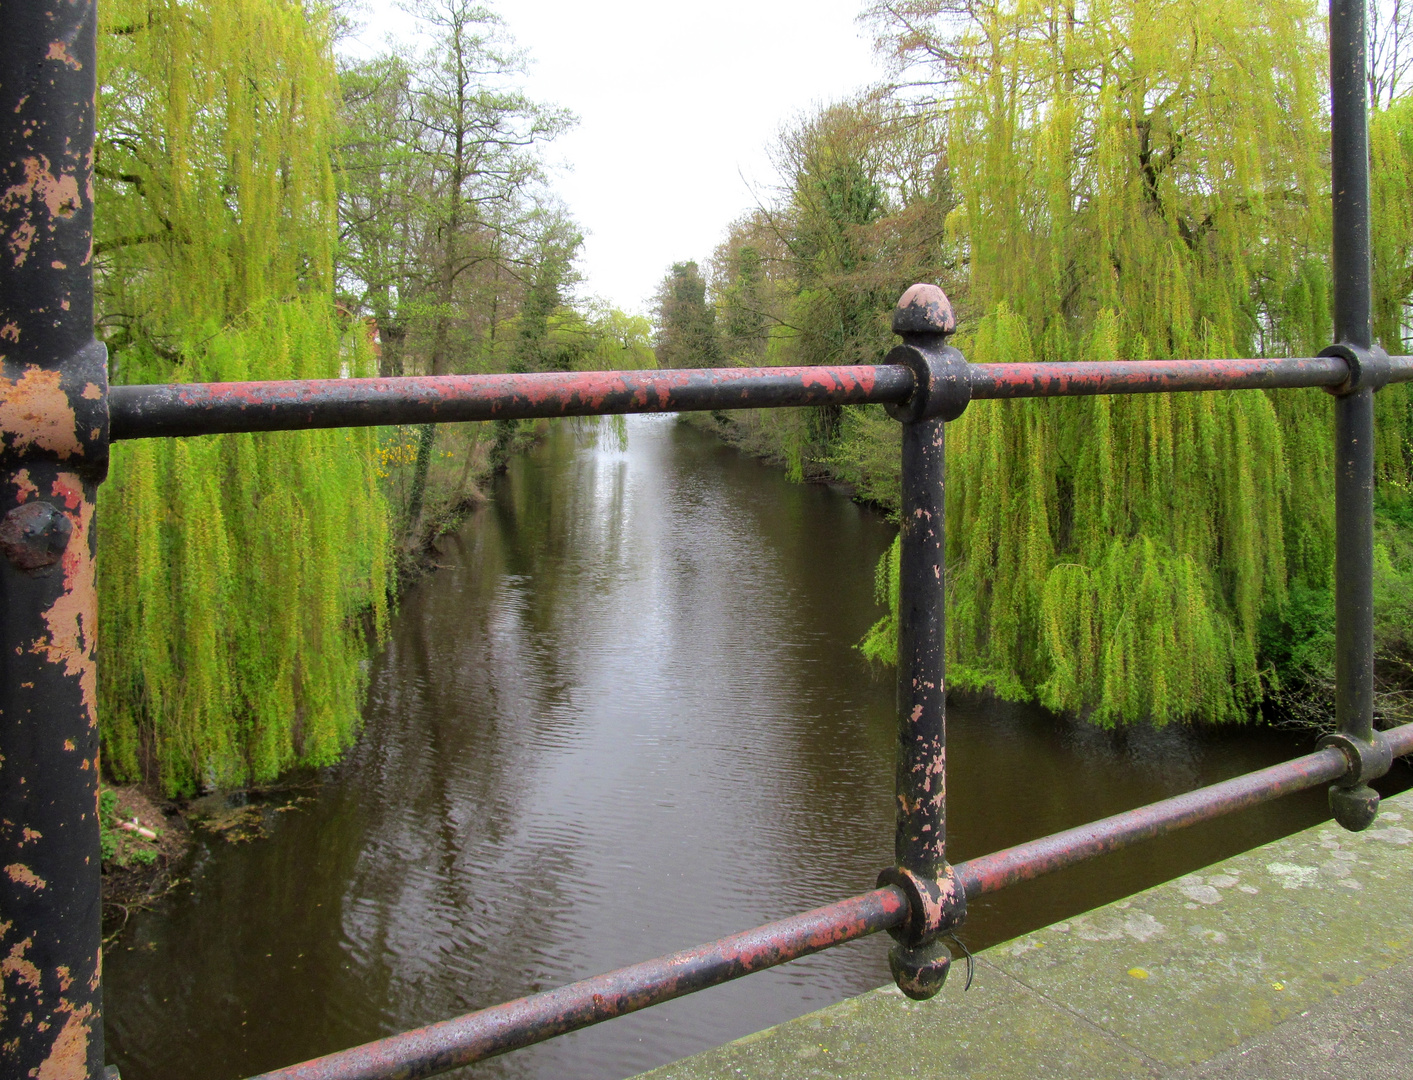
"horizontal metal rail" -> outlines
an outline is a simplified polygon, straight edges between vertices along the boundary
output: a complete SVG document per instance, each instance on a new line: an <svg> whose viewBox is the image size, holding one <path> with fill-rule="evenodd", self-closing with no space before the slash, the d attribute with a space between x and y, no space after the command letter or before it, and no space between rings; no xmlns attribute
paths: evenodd
<svg viewBox="0 0 1413 1080"><path fill-rule="evenodd" d="M956 865L956 871L969 898L987 894L1171 832L1340 779L1349 769L1348 759L1340 749L1328 746L1310 754L1126 812L1063 831ZM1413 723L1384 733L1396 756L1413 753Z"/></svg>
<svg viewBox="0 0 1413 1080"><path fill-rule="evenodd" d="M676 412L905 401L914 389L911 371L895 365L840 366L466 375L112 387L109 395L114 439L316 428L499 420L615 414Z"/></svg>
<svg viewBox="0 0 1413 1080"><path fill-rule="evenodd" d="M262 431L642 413L655 413L877 403L901 404L912 396L915 376L907 366L865 365L506 374L115 386L109 392L112 440ZM981 399L1340 386L1350 375L1346 361L1337 357L1310 358L967 364L970 399ZM1388 369L1390 381L1413 380L1413 357L1391 357Z"/></svg>
<svg viewBox="0 0 1413 1080"><path fill-rule="evenodd" d="M1348 378L1348 365L1339 357L1306 358L1173 360L1139 361L968 364L971 399L1006 399L1010 398L1312 387L1338 387ZM1393 381L1413 380L1413 357L1392 358Z"/></svg>
<svg viewBox="0 0 1413 1080"><path fill-rule="evenodd" d="M282 1080L367 1080L426 1077L621 1016L903 924L908 916L908 902L901 889L886 887L693 948L353 1048L263 1075Z"/></svg>
<svg viewBox="0 0 1413 1080"><path fill-rule="evenodd" d="M687 950L270 1072L252 1080L372 1080L427 1077L552 1038L882 931L904 927L910 913L909 901L901 888L889 886ZM953 866L970 899L1202 822L1340 779L1351 769L1344 752L1333 746L1301 757ZM1413 754L1413 723L1379 734L1395 757Z"/></svg>

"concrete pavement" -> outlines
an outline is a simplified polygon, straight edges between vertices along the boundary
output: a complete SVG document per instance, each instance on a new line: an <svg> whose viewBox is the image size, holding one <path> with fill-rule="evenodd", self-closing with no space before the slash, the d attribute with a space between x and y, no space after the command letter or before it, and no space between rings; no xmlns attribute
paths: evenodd
<svg viewBox="0 0 1413 1080"><path fill-rule="evenodd" d="M942 993L931 1002L913 1003L889 986L649 1073L650 1080L694 1080L711 1077L781 1080L985 1077L989 1080L1148 1078L1278 1080L1413 1080L1413 791L1387 800L1373 828L1356 836L1327 823L979 953L972 990L963 994L960 963Z"/></svg>

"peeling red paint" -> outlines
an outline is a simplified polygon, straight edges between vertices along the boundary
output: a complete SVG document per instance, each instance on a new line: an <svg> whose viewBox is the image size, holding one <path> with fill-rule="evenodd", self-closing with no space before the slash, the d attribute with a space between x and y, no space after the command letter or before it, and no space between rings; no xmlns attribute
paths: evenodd
<svg viewBox="0 0 1413 1080"><path fill-rule="evenodd" d="M84 491L81 478L71 473L59 473L51 485L51 495L62 499L67 509L74 510L84 503Z"/></svg>
<svg viewBox="0 0 1413 1080"><path fill-rule="evenodd" d="M113 388L111 400L114 439L176 434L359 425L703 410L903 400L912 392L912 374L900 367L846 366L487 375L203 384Z"/></svg>
<svg viewBox="0 0 1413 1080"><path fill-rule="evenodd" d="M111 401L114 439L243 431L623 413L867 403L904 403L913 395L914 378L908 367L886 364L780 368L699 369L635 372L546 373L166 385L113 388ZM966 376L973 399L1305 386L1335 386L1348 378L1343 359L1319 358L967 365ZM1393 357L1390 364L1393 382L1413 379L1413 357ZM929 434L929 442L941 449L941 430Z"/></svg>

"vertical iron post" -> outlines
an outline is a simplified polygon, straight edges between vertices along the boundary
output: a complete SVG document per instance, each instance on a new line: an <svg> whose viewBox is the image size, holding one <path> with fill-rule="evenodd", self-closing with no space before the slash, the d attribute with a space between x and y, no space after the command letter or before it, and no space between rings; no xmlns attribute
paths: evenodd
<svg viewBox="0 0 1413 1080"><path fill-rule="evenodd" d="M1336 732L1321 742L1340 746L1351 764L1346 776L1330 789L1330 805L1339 824L1356 831L1373 822L1380 798L1367 783L1387 771L1392 757L1373 729L1373 623L1374 393L1386 378L1387 355L1372 343L1370 223L1368 164L1366 22L1366 0L1331 0L1329 24L1331 78L1334 328L1335 344L1324 354L1342 356L1350 366L1350 379L1335 391L1336 492L1335 604L1336 608Z"/></svg>
<svg viewBox="0 0 1413 1080"><path fill-rule="evenodd" d="M104 1072L100 981L101 920L93 534L93 499L106 470L108 437L106 350L94 340L92 255L96 0L4 0L0 72L0 337L0 815L0 1076L92 1080Z"/></svg>
<svg viewBox="0 0 1413 1080"><path fill-rule="evenodd" d="M879 885L899 885L910 898L908 922L897 931L889 960L896 983L911 998L926 999L942 988L950 965L950 954L939 938L961 922L965 913L965 894L946 859L945 656L945 560L944 519L946 422L960 415L971 397L965 359L945 342L956 325L950 303L939 287L919 283L905 292L894 314L893 328L905 342L890 353L886 362L906 365L914 372L915 389L907 403L888 409L903 424L899 578L895 857L898 864L880 874Z"/></svg>

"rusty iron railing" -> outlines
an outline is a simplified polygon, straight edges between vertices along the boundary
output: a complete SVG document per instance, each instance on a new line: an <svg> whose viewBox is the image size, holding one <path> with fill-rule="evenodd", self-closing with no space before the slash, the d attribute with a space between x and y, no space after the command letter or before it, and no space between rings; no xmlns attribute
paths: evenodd
<svg viewBox="0 0 1413 1080"><path fill-rule="evenodd" d="M973 365L947 343L956 323L947 298L933 285L912 286L893 317L903 342L876 366L470 376L107 388L106 349L94 339L92 260L96 0L4 0L0 69L0 246L0 742L0 1075L90 1080L105 1075L102 1019L93 511L111 440L321 427L881 402L903 426L895 864L883 870L873 891L702 946L267 1074L267 1079L423 1077L543 1040L883 930L896 937L889 964L903 992L924 999L940 989L951 960L942 940L963 921L967 900L1120 848L1296 791L1328 783L1333 814L1346 829L1365 829L1377 813L1378 795L1367 785L1413 748L1413 725L1379 733L1373 727L1373 393L1388 382L1413 380L1413 357L1390 357L1371 341L1365 7L1362 0L1330 0L1335 343L1317 358ZM1250 389L1319 386L1335 395L1337 731L1298 759L960 864L945 859L944 507L946 426L975 399Z"/></svg>

